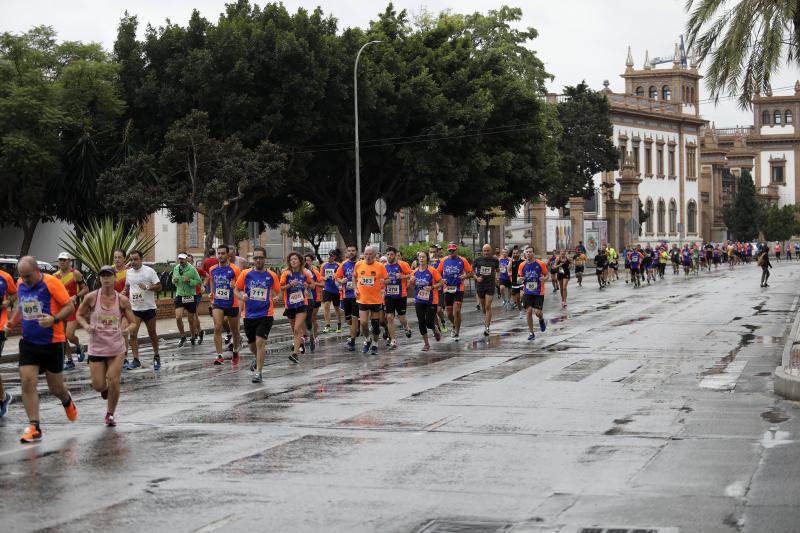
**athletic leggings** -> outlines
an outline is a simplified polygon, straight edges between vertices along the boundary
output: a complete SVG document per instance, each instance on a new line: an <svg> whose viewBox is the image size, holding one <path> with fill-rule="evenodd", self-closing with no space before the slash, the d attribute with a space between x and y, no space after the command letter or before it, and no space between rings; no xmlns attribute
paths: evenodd
<svg viewBox="0 0 800 533"><path fill-rule="evenodd" d="M436 304L417 303L415 305L416 316L418 320L420 335L426 335L429 330L433 331L437 308Z"/></svg>
<svg viewBox="0 0 800 533"><path fill-rule="evenodd" d="M762 285L765 284L770 276L769 267L762 267L762 271L761 282Z"/></svg>

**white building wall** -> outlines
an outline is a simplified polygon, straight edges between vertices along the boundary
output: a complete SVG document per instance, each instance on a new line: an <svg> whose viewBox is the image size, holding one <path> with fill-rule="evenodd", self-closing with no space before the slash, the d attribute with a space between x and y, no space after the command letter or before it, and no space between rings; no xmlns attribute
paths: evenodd
<svg viewBox="0 0 800 533"><path fill-rule="evenodd" d="M795 129L793 124L788 125L766 125L761 127L760 130L761 135L776 135L785 134L789 135L795 133Z"/></svg>
<svg viewBox="0 0 800 533"><path fill-rule="evenodd" d="M154 255L156 263L171 261L175 261L177 253L177 225L169 219L167 210L161 209L154 214L154 230L156 241Z"/></svg>
<svg viewBox="0 0 800 533"><path fill-rule="evenodd" d="M796 203L795 192L795 158L793 150L765 150L759 152L760 164L760 183L765 186L771 183L771 176L770 159L785 159L784 176L784 185L779 186L779 206L792 205Z"/></svg>
<svg viewBox="0 0 800 533"><path fill-rule="evenodd" d="M54 222L50 223L40 223L36 228L30 249L30 254L41 260L48 262L54 262L62 250L60 241L65 232L73 230L73 225L61 222ZM11 226L0 226L0 255L19 255L23 238L23 233L21 229Z"/></svg>

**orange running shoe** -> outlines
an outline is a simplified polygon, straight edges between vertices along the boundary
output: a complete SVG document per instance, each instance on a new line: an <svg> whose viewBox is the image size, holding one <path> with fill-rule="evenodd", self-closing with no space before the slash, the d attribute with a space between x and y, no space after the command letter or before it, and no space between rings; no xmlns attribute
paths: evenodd
<svg viewBox="0 0 800 533"><path fill-rule="evenodd" d="M77 419L78 415L77 409L75 404L71 398L70 404L64 408L66 413L67 419L73 422Z"/></svg>
<svg viewBox="0 0 800 533"><path fill-rule="evenodd" d="M20 438L20 443L30 443L38 441L41 439L42 434L40 429L37 429L36 425L30 424L28 428L24 434Z"/></svg>

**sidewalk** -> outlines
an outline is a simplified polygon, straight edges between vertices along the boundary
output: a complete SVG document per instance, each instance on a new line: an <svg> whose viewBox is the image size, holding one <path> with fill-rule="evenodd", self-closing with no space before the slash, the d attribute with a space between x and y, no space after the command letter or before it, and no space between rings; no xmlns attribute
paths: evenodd
<svg viewBox="0 0 800 533"><path fill-rule="evenodd" d="M774 389L775 393L789 400L800 401L800 310L797 310L794 322L786 341L783 352L781 365L777 367L773 373L774 379Z"/></svg>

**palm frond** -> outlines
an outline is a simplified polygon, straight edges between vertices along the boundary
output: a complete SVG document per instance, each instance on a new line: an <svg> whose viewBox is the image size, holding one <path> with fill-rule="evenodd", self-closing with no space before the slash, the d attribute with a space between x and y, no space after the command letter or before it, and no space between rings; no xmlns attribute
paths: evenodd
<svg viewBox="0 0 800 533"><path fill-rule="evenodd" d="M138 249L145 255L154 249L156 241L154 237L140 235L142 227L122 224L115 221L109 217L101 219L92 219L77 231L66 231L60 241L62 246L72 257L86 265L89 270L96 274L103 265L113 264L113 251L118 248L124 250L127 254L134 249Z"/></svg>

